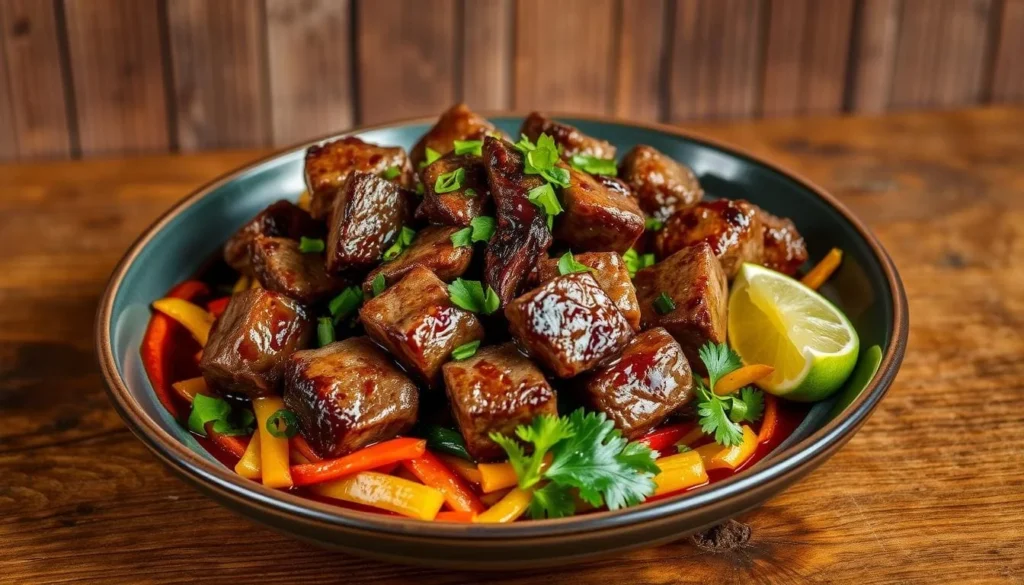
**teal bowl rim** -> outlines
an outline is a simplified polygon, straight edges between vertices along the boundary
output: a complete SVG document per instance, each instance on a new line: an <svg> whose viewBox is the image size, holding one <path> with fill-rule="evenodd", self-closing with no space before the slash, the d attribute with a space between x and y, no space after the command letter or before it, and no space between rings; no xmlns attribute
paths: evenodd
<svg viewBox="0 0 1024 585"><path fill-rule="evenodd" d="M752 505L744 495L756 491L762 501L775 492L770 487L797 478L805 467L815 466L850 439L882 399L895 378L906 349L909 328L908 305L902 282L889 255L869 229L832 195L808 179L741 148L694 132L661 124L632 122L611 117L551 112L551 116L641 128L664 133L709 147L777 172L802 186L838 212L857 232L870 249L886 281L892 319L889 344L870 383L842 413L805 438L750 468L705 489L615 511L601 511L573 517L506 524L477 524L435 523L346 509L266 487L243 478L187 448L145 414L118 373L111 338L114 299L130 266L146 245L178 215L217 188L286 153L328 140L360 133L435 122L436 116L418 117L351 129L287 147L209 182L182 199L147 228L118 263L101 298L97 314L95 334L98 358L111 402L131 431L155 454L181 476L207 491L234 501L241 509L256 504L265 513L284 516L322 528L462 542L478 540L493 542L543 538L620 529L693 513L704 508L727 508L732 504ZM488 118L525 118L526 112L481 112Z"/></svg>

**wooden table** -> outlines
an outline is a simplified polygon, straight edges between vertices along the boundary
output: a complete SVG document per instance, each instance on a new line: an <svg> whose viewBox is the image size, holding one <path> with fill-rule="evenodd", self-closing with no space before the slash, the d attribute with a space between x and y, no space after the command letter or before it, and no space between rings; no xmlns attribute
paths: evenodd
<svg viewBox="0 0 1024 585"><path fill-rule="evenodd" d="M0 166L0 583L37 583L65 581L154 583L233 582L459 583L468 582L534 583L825 582L833 583L1022 582L1024 578L1024 272L1017 259L1024 256L1024 108L859 118L780 121L706 126L699 129L771 157L831 189L875 230L899 267L910 299L911 335L903 370L885 401L849 446L795 487L741 520L752 528L750 541L729 551L708 552L686 541L560 571L478 575L389 565L316 550L234 516L176 480L128 432L107 402L94 358L92 327L97 299L114 264L136 236L165 209L199 185L262 154L245 152L192 156Z"/></svg>

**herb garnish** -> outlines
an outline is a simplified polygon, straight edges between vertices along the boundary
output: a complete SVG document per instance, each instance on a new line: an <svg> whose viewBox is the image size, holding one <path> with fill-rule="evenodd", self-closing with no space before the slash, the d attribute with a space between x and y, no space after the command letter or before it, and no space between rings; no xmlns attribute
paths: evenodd
<svg viewBox="0 0 1024 585"><path fill-rule="evenodd" d="M560 275L564 275L590 271L595 272L593 269L575 260L575 259L571 251L569 251L560 257L557 265Z"/></svg>
<svg viewBox="0 0 1024 585"><path fill-rule="evenodd" d="M251 434L255 420L253 413L246 409L233 409L227 401L219 398L198 393L194 398L192 404L192 409L188 418L188 425L191 430L201 436L207 436L206 425L212 422L212 430L218 434L234 436Z"/></svg>
<svg viewBox="0 0 1024 585"><path fill-rule="evenodd" d="M493 237L496 223L494 218L489 216L479 216L471 220L470 226L459 230L452 234L451 241L455 247L466 247L471 246L473 242L487 242Z"/></svg>
<svg viewBox="0 0 1024 585"><path fill-rule="evenodd" d="M655 264L655 257L653 253L648 253L641 255L637 253L635 249L630 248L622 256L624 263L631 278L635 277L636 273L640 270Z"/></svg>
<svg viewBox="0 0 1024 585"><path fill-rule="evenodd" d="M465 179L465 169L461 167L454 170L444 173L439 176L435 182L434 189L435 193L442 194L456 191L460 189Z"/></svg>
<svg viewBox="0 0 1024 585"><path fill-rule="evenodd" d="M598 175L617 176L616 160L612 158L607 159L599 158L593 155L579 154L571 157L570 164L575 168L593 175Z"/></svg>
<svg viewBox="0 0 1024 585"><path fill-rule="evenodd" d="M401 174L401 168L396 165L388 168L381 174L381 177L387 180L393 180Z"/></svg>
<svg viewBox="0 0 1024 585"><path fill-rule="evenodd" d="M482 150L483 140L454 140L453 144L453 148L456 155L461 155L470 154L478 156L482 156Z"/></svg>
<svg viewBox="0 0 1024 585"><path fill-rule="evenodd" d="M333 317L333 321L336 325L356 311L362 303L364 299L364 295L361 289L357 286L353 286L347 288L328 303L328 307L329 311Z"/></svg>
<svg viewBox="0 0 1024 585"><path fill-rule="evenodd" d="M411 244L417 232L410 228L403 226L394 243L383 253L383 261L389 261L393 260L398 256Z"/></svg>
<svg viewBox="0 0 1024 585"><path fill-rule="evenodd" d="M465 360L475 355L481 343L479 339L456 347L452 352L452 358L457 361Z"/></svg>
<svg viewBox="0 0 1024 585"><path fill-rule="evenodd" d="M419 163L419 169L422 169L436 161L441 158L441 154L430 147L425 147L425 159Z"/></svg>
<svg viewBox="0 0 1024 585"><path fill-rule="evenodd" d="M325 248L324 240L320 239L308 238L304 236L300 238L300 243L299 248L301 253L315 253L322 252Z"/></svg>
<svg viewBox="0 0 1024 585"><path fill-rule="evenodd" d="M497 311L500 305L500 300L493 288L487 285L486 292L480 281L468 280L458 278L448 286L449 296L453 304L468 311L489 315Z"/></svg>
<svg viewBox="0 0 1024 585"><path fill-rule="evenodd" d="M743 440L743 431L738 423L756 421L761 417L763 410L763 395L761 391L748 387L743 388L737 395L719 396L712 390L721 377L741 367L742 363L738 355L725 344L716 344L709 342L700 348L699 354L708 372L709 383L705 385L699 376L694 376L698 394L697 412L700 418L699 422L704 433L713 436L716 443L729 447L739 445Z"/></svg>
<svg viewBox="0 0 1024 585"><path fill-rule="evenodd" d="M374 297L378 296L385 290L386 286L386 281L383 273L378 273L371 283L371 289Z"/></svg>

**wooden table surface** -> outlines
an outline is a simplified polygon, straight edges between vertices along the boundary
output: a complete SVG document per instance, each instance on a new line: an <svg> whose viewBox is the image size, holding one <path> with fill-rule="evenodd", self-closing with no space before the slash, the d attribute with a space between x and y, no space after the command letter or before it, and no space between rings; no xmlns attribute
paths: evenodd
<svg viewBox="0 0 1024 585"><path fill-rule="evenodd" d="M92 328L97 302L109 273L130 243L158 215L197 186L262 154L257 152L0 166L0 583L101 582L161 583L232 582L461 583L651 583L715 582L826 583L1024 582L1024 270L1016 259L1024 256L1024 109L993 109L878 117L706 125L697 129L773 158L833 191L873 228L896 261L910 298L911 339L902 372L875 414L844 449L806 479L762 508L739 519L751 527L750 541L727 552L708 552L688 540L567 569L483 575L389 565L314 549L238 518L173 478L127 430L108 403L94 355Z"/></svg>

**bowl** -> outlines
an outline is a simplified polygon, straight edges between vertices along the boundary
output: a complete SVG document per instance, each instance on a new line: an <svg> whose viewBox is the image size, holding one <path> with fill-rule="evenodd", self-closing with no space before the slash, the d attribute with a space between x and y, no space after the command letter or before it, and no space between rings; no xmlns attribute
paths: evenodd
<svg viewBox="0 0 1024 585"><path fill-rule="evenodd" d="M758 506L820 465L850 439L878 404L893 381L905 351L908 327L907 302L899 276L889 256L869 230L832 196L805 179L734 147L669 127L570 115L556 117L615 144L623 152L635 144L648 144L691 166L711 196L747 199L773 213L791 218L804 236L815 260L833 246L845 250L844 264L822 292L844 310L860 334L862 349L858 367L845 388L830 399L814 405L791 437L756 465L710 487L634 507L567 518L500 525L431 523L340 508L265 487L236 475L213 458L161 407L143 369L138 349L150 315L149 305L177 283L191 276L230 234L266 206L281 197L295 199L304 189L302 167L305 148L321 140L293 147L215 180L182 200L145 231L119 263L100 302L96 327L98 357L113 405L132 432L176 474L223 505L252 520L311 543L388 561L468 569L522 568L569 563L675 540ZM354 135L371 142L409 148L434 122L434 118L398 122L350 131L330 138ZM501 129L516 136L522 115L502 114L488 116Z"/></svg>

